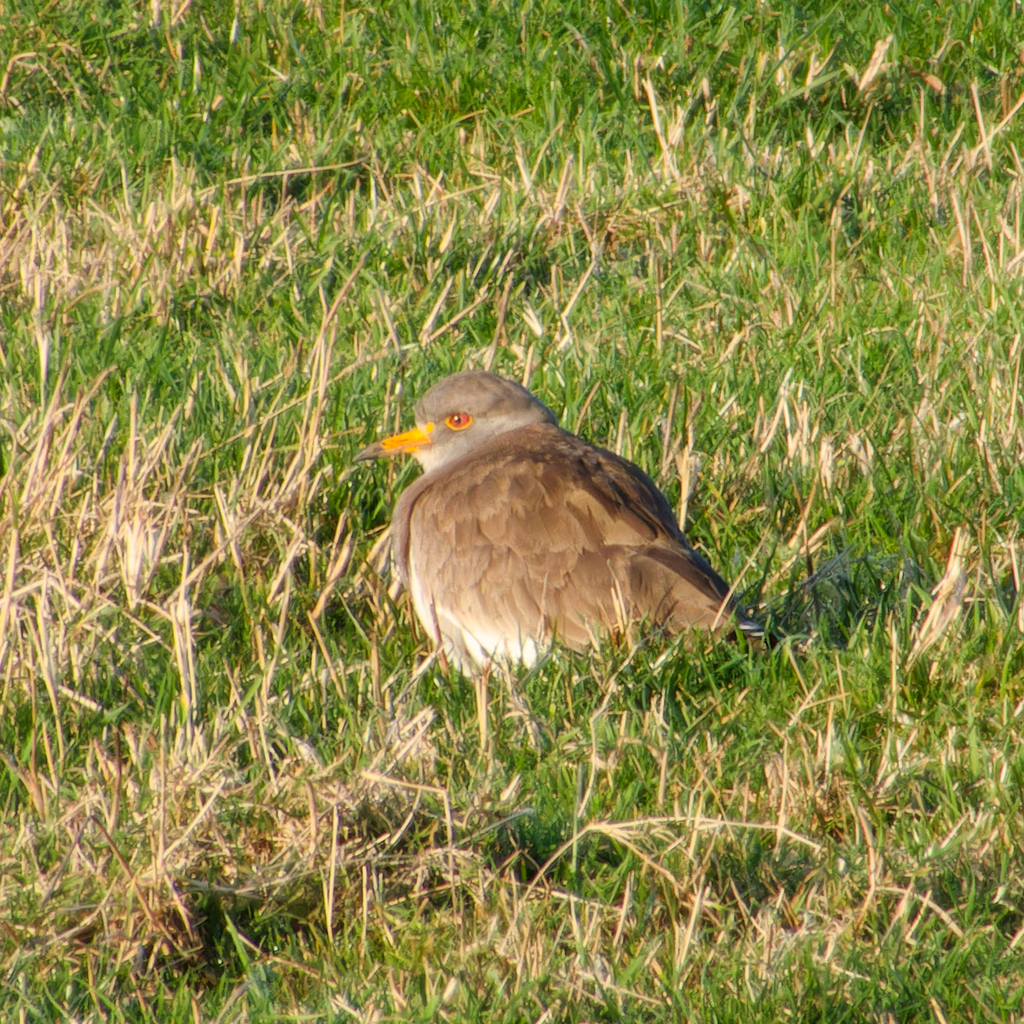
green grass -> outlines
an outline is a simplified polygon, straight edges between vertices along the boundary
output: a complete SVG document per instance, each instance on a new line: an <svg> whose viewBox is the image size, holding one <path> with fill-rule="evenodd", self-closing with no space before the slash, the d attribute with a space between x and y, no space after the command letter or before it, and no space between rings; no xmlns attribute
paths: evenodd
<svg viewBox="0 0 1024 1024"><path fill-rule="evenodd" d="M467 3L0 3L0 954L0 1015L12 1021L452 1020L501 1021L1024 1021L1024 704L1022 332L1023 20L1012 4L699 4ZM783 641L772 649L640 636L582 657L558 649L532 672L490 682L492 749L480 750L474 684L436 665L392 577L382 531L412 466L351 464L361 445L408 419L414 399L443 374L473 365L524 378L570 429L639 461L678 505L687 466L701 469L688 509L690 535ZM540 724L533 737L515 690Z"/></svg>

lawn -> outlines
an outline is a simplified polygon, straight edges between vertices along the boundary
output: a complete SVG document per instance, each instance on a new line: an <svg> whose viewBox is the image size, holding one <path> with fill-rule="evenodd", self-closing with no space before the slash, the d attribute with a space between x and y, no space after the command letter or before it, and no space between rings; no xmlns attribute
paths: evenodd
<svg viewBox="0 0 1024 1024"><path fill-rule="evenodd" d="M1024 1021L1024 385L1023 381L1024 14L1017 3L887 4L392 0L385 2L0 0L0 1017L19 1022L524 1021ZM410 426L412 403L446 373L476 366L527 382L566 427L641 464L680 511L692 539L776 640L769 646L637 631L584 655L556 647L534 668L489 677L490 743L480 743L476 684L436 660L389 563L387 521L415 465L351 461L375 436Z"/></svg>

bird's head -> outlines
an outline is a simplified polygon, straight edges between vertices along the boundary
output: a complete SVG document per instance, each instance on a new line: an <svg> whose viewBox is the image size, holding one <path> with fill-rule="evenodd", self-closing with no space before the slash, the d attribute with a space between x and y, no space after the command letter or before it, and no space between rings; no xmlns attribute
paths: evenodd
<svg viewBox="0 0 1024 1024"><path fill-rule="evenodd" d="M414 407L416 425L414 429L376 441L356 455L357 462L407 453L411 454L428 471L457 459L499 435L539 423L558 424L554 414L524 387L513 381L482 371L465 371L445 378L432 386Z"/></svg>

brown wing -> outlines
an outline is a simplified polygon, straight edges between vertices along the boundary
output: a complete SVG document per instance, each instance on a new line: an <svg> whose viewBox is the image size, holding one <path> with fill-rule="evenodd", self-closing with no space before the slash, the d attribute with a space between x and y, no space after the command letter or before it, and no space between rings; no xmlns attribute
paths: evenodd
<svg viewBox="0 0 1024 1024"><path fill-rule="evenodd" d="M465 623L485 623L487 634L544 640L554 633L573 647L586 646L597 631L616 631L628 620L641 618L677 629L692 625L712 626L729 588L688 544L677 527L670 505L651 480L634 465L549 425L536 425L498 439L465 458L424 476L404 493L395 512L396 559L408 583L410 558L415 562L417 578L439 607Z"/></svg>

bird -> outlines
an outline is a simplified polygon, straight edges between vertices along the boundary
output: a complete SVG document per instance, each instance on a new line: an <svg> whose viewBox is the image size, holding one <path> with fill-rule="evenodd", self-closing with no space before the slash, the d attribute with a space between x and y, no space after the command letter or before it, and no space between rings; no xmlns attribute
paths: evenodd
<svg viewBox="0 0 1024 1024"><path fill-rule="evenodd" d="M596 646L604 635L622 635L635 621L674 634L696 627L719 633L759 635L760 626L740 612L728 585L687 540L666 497L640 467L561 428L554 413L520 383L489 372L469 370L452 374L435 383L414 406L415 428L373 442L356 455L357 462L410 454L425 472L402 492L392 515L392 557L418 617L436 648L466 673L486 671L496 663L534 665L556 640L577 651Z"/></svg>

